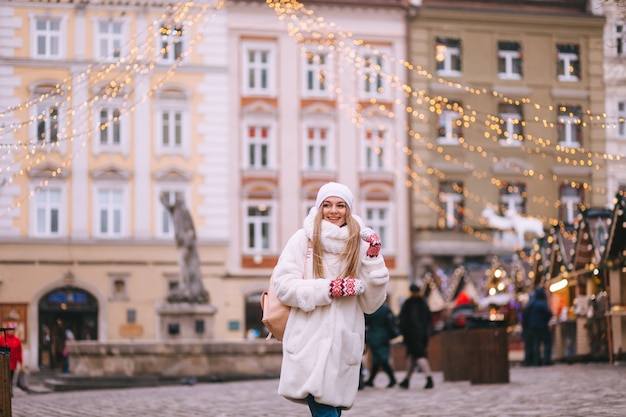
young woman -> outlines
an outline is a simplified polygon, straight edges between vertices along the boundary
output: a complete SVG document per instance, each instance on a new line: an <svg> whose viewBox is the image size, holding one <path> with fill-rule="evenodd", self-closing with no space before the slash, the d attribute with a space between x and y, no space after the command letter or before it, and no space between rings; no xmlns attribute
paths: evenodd
<svg viewBox="0 0 626 417"><path fill-rule="evenodd" d="M389 274L383 258L379 253L381 245L380 239L371 229L365 228L360 218L352 214L354 198L351 191L345 185L332 182L322 186L318 192L315 206L310 211L304 222L304 226L293 235L287 243L275 268L274 281L277 298L283 303L292 307L283 338L283 358L278 393L288 399L308 404L312 417L333 417L341 415L341 411L352 407L358 390L360 366L364 348L364 313L373 313L384 303ZM312 249L312 257L307 257L309 245Z"/></svg>

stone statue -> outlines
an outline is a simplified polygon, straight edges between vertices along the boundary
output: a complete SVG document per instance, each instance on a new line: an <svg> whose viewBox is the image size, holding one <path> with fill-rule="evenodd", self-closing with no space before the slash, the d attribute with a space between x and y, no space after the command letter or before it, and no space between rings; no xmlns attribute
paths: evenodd
<svg viewBox="0 0 626 417"><path fill-rule="evenodd" d="M209 293L204 289L200 272L200 266L195 229L191 215L185 204L184 198L177 193L174 204L170 203L167 193L162 193L160 197L160 201L169 212L173 222L176 242L178 253L178 261L180 269L179 283L178 288L171 290L167 297L167 301L173 303L209 303Z"/></svg>

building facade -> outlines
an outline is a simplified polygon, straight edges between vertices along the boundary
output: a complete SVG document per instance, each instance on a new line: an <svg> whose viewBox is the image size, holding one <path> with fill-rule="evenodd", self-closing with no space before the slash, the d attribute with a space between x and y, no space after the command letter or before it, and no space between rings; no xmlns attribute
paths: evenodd
<svg viewBox="0 0 626 417"><path fill-rule="evenodd" d="M192 215L197 235L203 282L216 309L213 333L218 340L261 336L259 299L284 243L301 224L321 184L333 180L345 183L355 191L356 213L380 233L392 276L390 299L393 305L406 289L410 249L404 101L407 7L404 1L312 2L301 8L261 1L203 1L192 3L139 2L122 5L107 1L43 3L17 0L2 2L0 105L2 115L0 141L0 321L16 320L25 343L27 364L59 368L66 329L71 329L79 340L161 340L156 307L178 283L179 270L171 220L159 198L183 196Z"/></svg>
<svg viewBox="0 0 626 417"><path fill-rule="evenodd" d="M236 220L231 223L228 269L233 275L229 279L246 281L249 307L258 305L258 294L267 284L266 279L259 279L259 269L267 278L283 246L295 230L299 228L314 202L318 188L327 181L339 181L349 186L355 193L357 214L381 235L384 255L394 280L403 283L399 291L391 285L390 303L398 305L393 293L404 296L409 265L408 190L405 180L406 153L404 98L406 38L406 6L404 1L329 2L310 1L300 9L277 3L270 9L264 2L242 1L229 3L229 33L230 67L238 70L230 80L232 95L229 130L236 139L231 148L229 177L235 182L230 191L230 210Z"/></svg>
<svg viewBox="0 0 626 417"><path fill-rule="evenodd" d="M454 272L461 266L478 282L482 292L489 283L489 267L500 262L528 270L531 263L528 256L538 233L526 234L520 239L508 231L529 216L540 220L544 230L572 226L581 207L604 206L607 200L605 153L603 62L602 50L604 18L593 14L587 2L466 1L424 0L410 27L410 60L415 64L410 74L411 93L410 110L413 186L413 258L418 277L433 274L441 287L456 285ZM530 283L508 281L508 286L526 286Z"/></svg>

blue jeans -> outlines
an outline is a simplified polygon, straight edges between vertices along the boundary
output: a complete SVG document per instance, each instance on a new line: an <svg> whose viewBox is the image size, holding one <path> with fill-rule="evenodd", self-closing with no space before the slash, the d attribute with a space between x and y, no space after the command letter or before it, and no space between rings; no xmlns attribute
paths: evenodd
<svg viewBox="0 0 626 417"><path fill-rule="evenodd" d="M341 410L335 407L330 406L322 404L316 402L310 393L307 398L307 402L311 412L312 417L341 417Z"/></svg>

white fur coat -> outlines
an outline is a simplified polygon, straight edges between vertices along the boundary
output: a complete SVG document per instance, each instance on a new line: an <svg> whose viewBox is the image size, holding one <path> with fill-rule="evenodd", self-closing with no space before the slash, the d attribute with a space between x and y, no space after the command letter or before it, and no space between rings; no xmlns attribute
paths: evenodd
<svg viewBox="0 0 626 417"><path fill-rule="evenodd" d="M330 281L338 276L343 269L339 256L348 235L347 227L340 227L323 220L322 239L324 250L324 267L330 276L313 279L310 271L306 280L302 279L308 242L313 232L313 220L317 211L314 207L304 221L304 228L297 231L287 243L275 268L274 283L278 300L292 307L283 339L283 356L278 393L291 400L300 402L305 400L310 392L318 403L348 409L352 407L357 393L361 360L364 350L364 313L374 313L385 300L389 274L382 255L372 259L365 255L368 244L364 241L361 247L361 260L356 278L363 279L366 291L360 296L331 298L329 293ZM361 219L353 215L362 226Z"/></svg>

